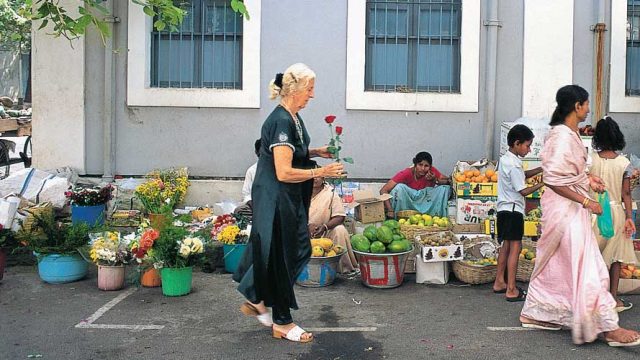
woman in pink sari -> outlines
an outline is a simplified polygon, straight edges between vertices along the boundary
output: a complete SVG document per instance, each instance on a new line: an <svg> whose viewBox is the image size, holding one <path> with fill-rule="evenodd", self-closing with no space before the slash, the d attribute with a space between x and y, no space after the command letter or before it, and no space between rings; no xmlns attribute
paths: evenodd
<svg viewBox="0 0 640 360"><path fill-rule="evenodd" d="M543 224L542 235L538 243L536 264L531 278L527 296L520 318L523 327L550 330L560 330L562 326L571 328L574 343L579 344L595 341L600 333L610 346L631 346L640 345L640 334L635 331L619 328L616 309L616 302L609 292L609 277L607 267L600 253L591 225L591 213L599 214L603 211L597 201L589 198L589 189L600 192L604 189L601 179L586 174L587 152L578 134L578 124L586 119L589 112L588 92L577 85L568 85L558 90L556 97L557 105L550 124L552 128L547 136L541 156L545 185L553 191L546 191L541 200L543 212Z"/></svg>

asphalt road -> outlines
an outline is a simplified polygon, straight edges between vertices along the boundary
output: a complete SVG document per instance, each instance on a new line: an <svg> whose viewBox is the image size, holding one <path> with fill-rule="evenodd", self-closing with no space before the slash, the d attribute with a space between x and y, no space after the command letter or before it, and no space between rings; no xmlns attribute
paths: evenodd
<svg viewBox="0 0 640 360"><path fill-rule="evenodd" d="M639 359L640 349L614 349L601 342L578 346L572 344L570 332L520 331L518 319L521 303L508 303L499 295L493 294L489 285L472 287L456 285L432 286L416 284L414 275L407 275L403 286L393 289L368 289L358 279L339 278L334 285L324 288L295 288L301 309L294 312L294 320L304 327L315 329L316 338L311 344L298 344L271 338L270 331L237 311L242 300L228 274L194 273L193 293L185 297L171 298L162 296L160 288L138 288L131 286L122 291L108 292L97 290L95 269L83 281L53 286L39 280L35 267L9 267L0 285L0 359L305 359ZM623 326L640 326L640 296L629 296L639 306L620 315ZM111 307L106 305L116 298L121 299Z"/></svg>

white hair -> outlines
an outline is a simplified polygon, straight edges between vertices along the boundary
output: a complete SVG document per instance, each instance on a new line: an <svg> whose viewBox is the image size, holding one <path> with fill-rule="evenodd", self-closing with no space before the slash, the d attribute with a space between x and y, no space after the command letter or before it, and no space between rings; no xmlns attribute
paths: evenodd
<svg viewBox="0 0 640 360"><path fill-rule="evenodd" d="M275 78L271 80L269 85L270 97L272 100L278 97L285 97L289 95L300 91L308 87L310 81L316 78L316 73L303 63L297 63L288 67L283 74L282 79L282 87L277 86L275 83Z"/></svg>

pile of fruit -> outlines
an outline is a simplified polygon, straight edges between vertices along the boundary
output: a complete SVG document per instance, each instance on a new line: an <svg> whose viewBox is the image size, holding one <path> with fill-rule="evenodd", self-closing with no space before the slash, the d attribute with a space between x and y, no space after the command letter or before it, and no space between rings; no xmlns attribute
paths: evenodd
<svg viewBox="0 0 640 360"><path fill-rule="evenodd" d="M466 263L471 265L480 266L493 266L497 265L497 259L494 257L487 257L489 258L475 259L468 259L462 260Z"/></svg>
<svg viewBox="0 0 640 360"><path fill-rule="evenodd" d="M387 220L379 227L375 227L374 225L370 225L365 228L362 234L357 234L352 236L350 241L353 249L360 252L377 253L398 253L408 251L412 249L412 245L410 241L405 238L400 232L399 228L400 224L395 220Z"/></svg>
<svg viewBox="0 0 640 360"><path fill-rule="evenodd" d="M635 240L633 241L634 249L636 252L640 252L640 240Z"/></svg>
<svg viewBox="0 0 640 360"><path fill-rule="evenodd" d="M312 249L312 257L331 257L343 254L345 251L344 247L333 243L332 239L326 238L316 238L310 240Z"/></svg>
<svg viewBox="0 0 640 360"><path fill-rule="evenodd" d="M498 174L494 169L490 168L482 172L480 170L474 169L465 170L465 171L454 174L453 178L459 183L467 182L478 183L496 183L498 180Z"/></svg>
<svg viewBox="0 0 640 360"><path fill-rule="evenodd" d="M426 246L448 246L459 242L454 233L449 231L437 233L430 234L426 234L420 235L420 244Z"/></svg>
<svg viewBox="0 0 640 360"><path fill-rule="evenodd" d="M520 253L519 258L521 260L527 260L533 262L531 263L535 263L536 258L536 254L534 250L531 250L527 248L523 248Z"/></svg>
<svg viewBox="0 0 640 360"><path fill-rule="evenodd" d="M640 269L635 266L635 265L626 264L622 266L620 273L620 278L625 279L640 279Z"/></svg>
<svg viewBox="0 0 640 360"><path fill-rule="evenodd" d="M542 182L542 176L540 173L539 175L533 176L529 178L526 179L526 183L531 186Z"/></svg>
<svg viewBox="0 0 640 360"><path fill-rule="evenodd" d="M450 223L447 217L432 216L428 214L416 214L411 216L407 219L401 219L397 222L401 225L405 224L407 225L432 226L442 228L446 228L450 226Z"/></svg>

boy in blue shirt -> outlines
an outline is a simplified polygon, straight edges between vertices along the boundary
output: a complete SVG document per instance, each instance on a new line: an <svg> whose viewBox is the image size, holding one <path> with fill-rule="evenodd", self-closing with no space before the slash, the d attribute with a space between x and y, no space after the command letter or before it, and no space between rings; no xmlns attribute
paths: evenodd
<svg viewBox="0 0 640 360"><path fill-rule="evenodd" d="M510 302L524 301L527 293L516 285L516 274L524 231L525 196L529 195L542 187L542 182L530 187L526 186L526 179L543 172L541 167L524 172L521 159L529 153L534 136L533 132L525 125L519 124L511 128L507 136L509 149L500 159L498 166L497 226L498 240L501 245L499 252L497 276L492 289L496 293L505 293L506 300Z"/></svg>

